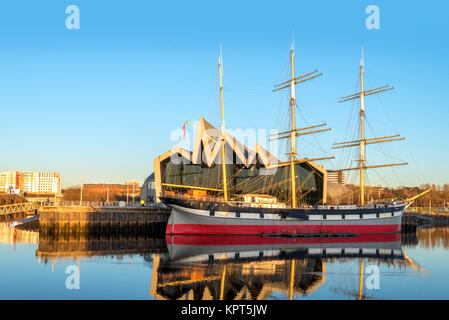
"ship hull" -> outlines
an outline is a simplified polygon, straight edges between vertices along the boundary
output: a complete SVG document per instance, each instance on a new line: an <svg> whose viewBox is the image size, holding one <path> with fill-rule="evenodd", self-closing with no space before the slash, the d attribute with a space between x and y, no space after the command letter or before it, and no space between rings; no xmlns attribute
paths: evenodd
<svg viewBox="0 0 449 320"><path fill-rule="evenodd" d="M381 208L333 209L304 209L240 208L229 206L225 206L209 208L203 203L195 201L185 201L177 199L163 199L164 203L172 209L165 234L233 235L306 234L310 235L321 234L358 234L381 233L393 233L401 231L401 221L405 205L392 206Z"/></svg>

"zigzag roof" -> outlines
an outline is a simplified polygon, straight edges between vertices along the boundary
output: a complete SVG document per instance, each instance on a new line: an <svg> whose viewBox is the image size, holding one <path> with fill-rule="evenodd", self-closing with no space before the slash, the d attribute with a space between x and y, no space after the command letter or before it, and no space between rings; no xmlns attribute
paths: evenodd
<svg viewBox="0 0 449 320"><path fill-rule="evenodd" d="M222 159L221 150L223 143L223 136L220 130L216 128L200 116L198 124L191 161L195 164L201 164L201 153L204 153L204 161L209 167L214 163L222 164ZM279 163L278 159L258 143L257 142L252 150L250 150L242 143L227 133L224 133L224 142L226 145L226 156L225 154L226 163L233 163L233 157L232 152L234 152L236 156L236 160L238 164L243 164L248 167L256 163L256 159L258 159L260 163L267 167Z"/></svg>

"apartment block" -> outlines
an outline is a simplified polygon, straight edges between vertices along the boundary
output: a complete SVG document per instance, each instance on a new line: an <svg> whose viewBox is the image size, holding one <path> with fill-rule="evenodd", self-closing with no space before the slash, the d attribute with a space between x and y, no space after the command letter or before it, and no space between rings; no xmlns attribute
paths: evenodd
<svg viewBox="0 0 449 320"><path fill-rule="evenodd" d="M55 172L30 172L10 171L0 172L0 192L5 193L19 192L24 193L47 194L61 193L61 183L60 174Z"/></svg>
<svg viewBox="0 0 449 320"><path fill-rule="evenodd" d="M346 173L345 173L341 171L328 171L327 175L327 179L328 183L346 184L347 182L347 178Z"/></svg>

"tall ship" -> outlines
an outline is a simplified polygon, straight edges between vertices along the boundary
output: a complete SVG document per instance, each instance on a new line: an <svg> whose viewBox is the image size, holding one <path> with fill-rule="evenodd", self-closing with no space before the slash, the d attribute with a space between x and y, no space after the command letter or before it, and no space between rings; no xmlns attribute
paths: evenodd
<svg viewBox="0 0 449 320"><path fill-rule="evenodd" d="M367 165L365 147L372 144L403 140L399 135L370 138L365 137L365 97L371 95L393 89L390 85L368 90L364 89L364 70L363 53L360 62L360 91L342 98L339 102L343 102L358 99L360 108L359 115L359 136L357 140L335 143L334 148L355 147L359 149L358 165L350 168L337 170L342 171L358 170L360 174L360 200L357 204L333 205L326 202L326 171L323 167L315 165L315 161L335 158L329 157L311 159L298 157L296 145L296 137L331 130L326 123L297 128L295 117L296 99L295 86L322 75L318 70L298 76L295 75L294 60L293 44L290 53L290 79L275 86L274 91L285 89L289 90L289 112L291 123L289 130L270 135L272 140L289 139L288 161L277 161L274 156L257 144L254 149L249 150L226 132L223 100L222 63L221 53L219 60L219 82L220 90L221 126L220 130L214 128L202 118L196 128L202 135L197 139L192 154L181 148L178 153L191 160L197 160L197 167L182 165L176 169L166 169L164 174L173 178L163 183L164 189L159 195L160 200L172 210L166 229L166 235L264 235L268 236L285 235L305 235L309 236L338 235L350 235L374 233L393 233L401 231L401 221L404 211L418 196L408 199L365 203L364 175L367 169L404 165L408 163ZM314 202L312 197L320 192L324 195ZM318 178L311 182L307 169ZM215 185L210 185L209 181L218 181ZM201 156L206 152L206 160Z"/></svg>

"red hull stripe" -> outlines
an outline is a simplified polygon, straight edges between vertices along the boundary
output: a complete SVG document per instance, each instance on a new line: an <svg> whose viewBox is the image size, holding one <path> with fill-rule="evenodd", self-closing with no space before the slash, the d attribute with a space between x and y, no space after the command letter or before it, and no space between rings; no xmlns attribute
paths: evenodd
<svg viewBox="0 0 449 320"><path fill-rule="evenodd" d="M291 225L287 226L277 225L212 225L190 224L168 224L166 230L166 234L180 234L213 235L252 235L274 233L294 234L295 233L300 234L315 233L313 234L324 233L353 233L357 234L372 233L392 233L401 231L401 225L339 225Z"/></svg>
<svg viewBox="0 0 449 320"><path fill-rule="evenodd" d="M297 244L335 243L359 243L382 242L397 242L401 240L401 234L397 232L398 233L376 234L366 234L350 237L277 237L245 236L224 236L226 237L215 235L166 235L166 240L167 244L180 245L203 245L207 246L218 245L264 245Z"/></svg>

